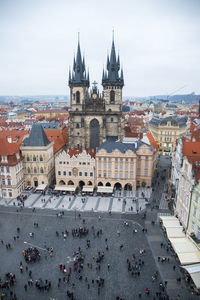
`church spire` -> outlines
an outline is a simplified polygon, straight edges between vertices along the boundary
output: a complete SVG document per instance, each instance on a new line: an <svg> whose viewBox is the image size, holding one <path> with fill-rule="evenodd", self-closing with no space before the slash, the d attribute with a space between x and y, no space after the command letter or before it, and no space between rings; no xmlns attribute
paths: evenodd
<svg viewBox="0 0 200 300"><path fill-rule="evenodd" d="M76 60L74 56L73 69L72 75L71 79L69 76L69 85L84 86L89 86L89 81L86 77L85 65L85 61L84 56L82 60L80 45L79 34L78 35L78 44L76 58Z"/></svg>
<svg viewBox="0 0 200 300"><path fill-rule="evenodd" d="M119 54L117 59L116 57L115 45L114 40L114 33L113 31L112 44L110 56L110 59L108 55L107 60L107 71L104 72L104 76L102 78L102 84L103 86L110 85L121 86L122 88L124 84L123 75L123 71L121 72L121 76L119 77L120 63L120 59Z"/></svg>

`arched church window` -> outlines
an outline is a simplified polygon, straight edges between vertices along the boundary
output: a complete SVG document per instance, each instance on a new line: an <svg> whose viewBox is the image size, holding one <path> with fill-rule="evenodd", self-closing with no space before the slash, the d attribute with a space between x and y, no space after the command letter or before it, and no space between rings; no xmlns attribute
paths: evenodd
<svg viewBox="0 0 200 300"><path fill-rule="evenodd" d="M30 175L31 171L29 167L28 168L27 170Z"/></svg>
<svg viewBox="0 0 200 300"><path fill-rule="evenodd" d="M115 93L112 89L110 92L110 102L111 104L115 103Z"/></svg>
<svg viewBox="0 0 200 300"><path fill-rule="evenodd" d="M42 166L40 169L40 173L44 173Z"/></svg>
<svg viewBox="0 0 200 300"><path fill-rule="evenodd" d="M76 128L79 128L79 123L77 123L76 126Z"/></svg>
<svg viewBox="0 0 200 300"><path fill-rule="evenodd" d="M78 90L76 93L76 104L80 104L80 92Z"/></svg>
<svg viewBox="0 0 200 300"><path fill-rule="evenodd" d="M37 171L36 166L34 169L34 172L36 175Z"/></svg>

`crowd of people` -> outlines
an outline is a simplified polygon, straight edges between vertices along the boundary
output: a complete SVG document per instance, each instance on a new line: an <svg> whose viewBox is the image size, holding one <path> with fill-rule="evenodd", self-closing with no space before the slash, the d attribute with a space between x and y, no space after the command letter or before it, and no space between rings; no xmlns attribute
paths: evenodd
<svg viewBox="0 0 200 300"><path fill-rule="evenodd" d="M39 260L40 260L40 254L39 250L35 247L30 247L25 250L23 250L23 255L25 259L26 262L35 262Z"/></svg>

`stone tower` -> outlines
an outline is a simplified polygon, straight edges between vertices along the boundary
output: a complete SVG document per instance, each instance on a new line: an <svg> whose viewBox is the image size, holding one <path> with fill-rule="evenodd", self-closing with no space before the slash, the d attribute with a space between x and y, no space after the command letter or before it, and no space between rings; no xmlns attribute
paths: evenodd
<svg viewBox="0 0 200 300"><path fill-rule="evenodd" d="M78 45L76 59L74 57L73 70L69 72L70 101L71 107L69 122L69 147L76 148L88 148L95 149L108 139L121 140L124 132L123 127L122 110L121 112L122 100L122 90L124 83L122 69L120 77L119 74L120 64L119 55L117 61L116 58L114 41L113 39L110 59L108 56L107 66L107 70L103 72L102 84L103 86L103 95L100 94L97 88L97 84L95 81L91 90L89 92L89 72L86 74L85 59L82 59L79 40Z"/></svg>

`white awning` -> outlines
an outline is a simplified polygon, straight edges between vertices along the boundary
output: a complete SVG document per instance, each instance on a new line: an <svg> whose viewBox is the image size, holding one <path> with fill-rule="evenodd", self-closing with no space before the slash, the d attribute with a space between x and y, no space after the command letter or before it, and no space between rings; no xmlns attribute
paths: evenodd
<svg viewBox="0 0 200 300"><path fill-rule="evenodd" d="M182 237L184 238L169 238L170 242L171 242L172 246L177 254L180 253L190 253L198 251L198 249L193 242L188 239L187 237Z"/></svg>
<svg viewBox="0 0 200 300"><path fill-rule="evenodd" d="M199 251L195 251L197 252L180 253L177 253L178 257L180 261L181 265L187 265L200 263L200 255Z"/></svg>
<svg viewBox="0 0 200 300"><path fill-rule="evenodd" d="M57 191L66 191L75 192L76 188L76 186L72 185L68 186L66 185L62 185L60 186L56 186L54 190Z"/></svg>
<svg viewBox="0 0 200 300"><path fill-rule="evenodd" d="M181 226L179 227L166 227L166 231L168 238L180 238L185 237L185 233L183 231L183 227Z"/></svg>
<svg viewBox="0 0 200 300"><path fill-rule="evenodd" d="M187 271L190 275L193 281L197 288L200 288L200 264L195 264L193 265L183 266L184 269L187 270Z"/></svg>
<svg viewBox="0 0 200 300"><path fill-rule="evenodd" d="M93 192L94 188L94 186L83 186L82 192Z"/></svg>
<svg viewBox="0 0 200 300"><path fill-rule="evenodd" d="M178 219L176 218L172 219L174 220L171 219L167 220L169 219L165 219L161 220L163 221L163 226L166 227L180 227L180 224Z"/></svg>
<svg viewBox="0 0 200 300"><path fill-rule="evenodd" d="M37 185L36 191L44 191L46 189L47 185L48 184L42 184L38 186Z"/></svg>
<svg viewBox="0 0 200 300"><path fill-rule="evenodd" d="M160 216L158 217L162 220L173 220L178 219L176 217L169 215L167 216Z"/></svg>
<svg viewBox="0 0 200 300"><path fill-rule="evenodd" d="M98 186L97 191L97 193L113 193L113 187L108 186L110 187L106 186Z"/></svg>

